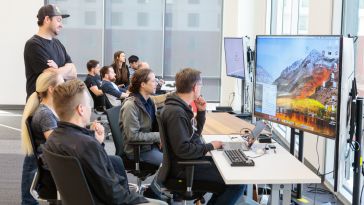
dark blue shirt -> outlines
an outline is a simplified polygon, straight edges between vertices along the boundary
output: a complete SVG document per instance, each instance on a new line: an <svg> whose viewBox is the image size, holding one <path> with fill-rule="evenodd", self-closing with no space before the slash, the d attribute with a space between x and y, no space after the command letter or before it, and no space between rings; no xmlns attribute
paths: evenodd
<svg viewBox="0 0 364 205"><path fill-rule="evenodd" d="M134 96L138 98L139 98L140 102L141 101L145 108L151 118L152 122L154 123L156 119L155 112L155 108L153 103L152 102L151 98L148 98L148 100L144 100L146 99L139 93Z"/></svg>

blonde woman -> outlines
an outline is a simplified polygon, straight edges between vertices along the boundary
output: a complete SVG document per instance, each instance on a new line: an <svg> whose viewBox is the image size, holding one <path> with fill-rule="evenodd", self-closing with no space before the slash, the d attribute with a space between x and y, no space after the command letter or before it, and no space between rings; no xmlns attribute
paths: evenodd
<svg viewBox="0 0 364 205"><path fill-rule="evenodd" d="M62 76L53 71L47 71L38 76L36 83L36 92L32 93L25 106L22 118L21 125L22 132L21 134L22 148L26 155L24 159L23 165L21 189L22 195L22 204L38 204L38 202L34 199L30 193L31 184L37 169L37 160L35 157L31 143L30 138L25 122L29 116L33 116L31 126L35 140L36 150L39 156L41 152L40 145L45 143L46 140L53 130L57 125L58 118L53 108L53 99L52 95L54 87L64 82Z"/></svg>

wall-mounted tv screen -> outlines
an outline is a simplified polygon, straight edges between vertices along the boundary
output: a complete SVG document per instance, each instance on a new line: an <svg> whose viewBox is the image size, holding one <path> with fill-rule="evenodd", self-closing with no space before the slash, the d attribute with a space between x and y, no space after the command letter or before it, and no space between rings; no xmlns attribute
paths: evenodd
<svg viewBox="0 0 364 205"><path fill-rule="evenodd" d="M257 36L256 41L256 73L254 111L255 116L325 137L335 138L337 134L339 109L341 63L341 50L342 40L341 36Z"/></svg>
<svg viewBox="0 0 364 205"><path fill-rule="evenodd" d="M245 75L244 68L245 70L245 63L243 42L243 38L225 37L224 40L225 59L226 65L226 72L227 76L229 76L244 79Z"/></svg>

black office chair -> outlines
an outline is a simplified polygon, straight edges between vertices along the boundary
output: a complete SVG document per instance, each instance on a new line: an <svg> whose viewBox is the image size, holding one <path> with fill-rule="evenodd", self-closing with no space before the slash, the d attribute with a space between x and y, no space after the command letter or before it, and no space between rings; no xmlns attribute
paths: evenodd
<svg viewBox="0 0 364 205"><path fill-rule="evenodd" d="M125 154L123 148L124 148L124 144L120 126L119 125L119 115L121 106L116 106L112 108L105 111L108 119L112 135L116 151L115 155L117 155L121 157L123 161L125 168L127 172L132 174L137 177L137 186L140 193L141 193L141 186L142 182L148 177L154 174L159 167L151 164L140 161L140 147L143 145L151 145L151 142L132 142L127 144L134 146L134 156L135 156L134 160L128 159Z"/></svg>
<svg viewBox="0 0 364 205"><path fill-rule="evenodd" d="M39 201L46 201L52 204L56 204L58 200L57 197L57 189L50 172L47 170L43 168L43 164L42 160L39 156L37 150L38 147L36 146L35 139L32 128L31 127L32 120L32 116L30 116L26 119L25 123L29 134L31 145L32 145L33 153L36 159L37 163L37 171L33 179L32 184L30 190L30 192L33 197L34 198Z"/></svg>
<svg viewBox="0 0 364 205"><path fill-rule="evenodd" d="M70 156L63 156L52 152L46 149L43 149L43 156L46 163L50 170L60 194L62 203L62 205L78 205L82 204L93 205L95 204L94 200L81 166L77 158Z"/></svg>
<svg viewBox="0 0 364 205"><path fill-rule="evenodd" d="M170 142L166 136L163 122L160 115L160 113L158 110L156 117L158 122L161 141L163 145L163 162L158 175L158 182L164 186L172 195L176 194L184 200L191 200L200 201L204 203L204 196L206 192L215 193L219 193L223 192L223 188L218 186L212 182L197 180L194 179L194 167L197 165L210 164L210 161L204 160L189 160L177 161L177 164L182 165L185 169L186 176L183 178L176 178L170 174L171 162L170 153Z"/></svg>

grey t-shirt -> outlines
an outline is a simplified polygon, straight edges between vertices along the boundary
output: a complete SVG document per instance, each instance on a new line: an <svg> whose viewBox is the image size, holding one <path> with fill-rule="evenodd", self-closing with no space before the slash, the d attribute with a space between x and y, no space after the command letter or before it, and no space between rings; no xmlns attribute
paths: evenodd
<svg viewBox="0 0 364 205"><path fill-rule="evenodd" d="M34 112L31 125L33 132L34 135L36 148L38 152L40 152L39 145L43 144L46 142L46 138L44 136L44 132L55 129L57 127L57 123L58 119L54 114L50 108L43 104L40 104L36 111Z"/></svg>

